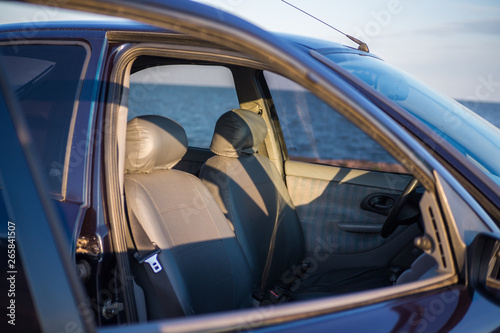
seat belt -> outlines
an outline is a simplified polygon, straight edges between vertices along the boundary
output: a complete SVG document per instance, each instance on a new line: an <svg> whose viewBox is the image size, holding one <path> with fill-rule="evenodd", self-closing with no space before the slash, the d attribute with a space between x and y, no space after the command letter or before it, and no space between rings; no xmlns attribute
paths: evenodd
<svg viewBox="0 0 500 333"><path fill-rule="evenodd" d="M308 261L302 261L297 265L295 265L291 268L284 272L279 280L275 284L272 288L267 290L264 295L260 303L260 306L270 305L284 303L288 302L290 295L291 289L294 284L297 280L302 279L305 275L307 271L311 266L311 263Z"/></svg>
<svg viewBox="0 0 500 333"><path fill-rule="evenodd" d="M265 286L268 278L274 252L275 246L276 237L280 222L279 218L280 202L279 194L278 193L277 204L276 217L269 245L268 252L264 269L262 274L261 281L261 292L265 292Z"/></svg>
<svg viewBox="0 0 500 333"><path fill-rule="evenodd" d="M150 239L147 235L130 206L131 205L127 205L127 209L129 220L129 227L136 251L134 255L135 259L143 266L146 271L150 283L167 318L171 318L185 316L185 313L179 301L167 274L163 268L158 258L161 249L154 243ZM145 263L149 265L142 265Z"/></svg>
<svg viewBox="0 0 500 333"><path fill-rule="evenodd" d="M271 237L265 265L262 276L261 289L261 293L263 293L263 297L260 301L260 306L264 306L274 304L284 303L288 302L291 287L298 279L302 279L312 264L308 261L302 261L292 267L283 273L279 280L275 284L274 286L269 289L265 290L265 286L268 278L274 252L277 233L279 226L281 222L279 218L280 202L278 197L277 204L277 210L276 217Z"/></svg>

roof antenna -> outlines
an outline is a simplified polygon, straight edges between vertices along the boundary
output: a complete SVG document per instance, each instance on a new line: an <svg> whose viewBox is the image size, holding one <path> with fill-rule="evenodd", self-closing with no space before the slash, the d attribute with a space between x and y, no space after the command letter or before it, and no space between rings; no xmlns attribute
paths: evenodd
<svg viewBox="0 0 500 333"><path fill-rule="evenodd" d="M344 35L351 40L357 44L358 44L358 50L364 51L365 52L369 52L369 48L368 48L367 44L352 36L348 35L336 28L320 19L312 15L298 7L284 0L281 1L292 7L311 17L327 26L336 31Z"/></svg>

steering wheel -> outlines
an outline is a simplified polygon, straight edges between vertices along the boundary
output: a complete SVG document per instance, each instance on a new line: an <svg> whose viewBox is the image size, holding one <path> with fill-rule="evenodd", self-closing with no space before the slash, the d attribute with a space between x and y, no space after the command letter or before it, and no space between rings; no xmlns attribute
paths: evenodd
<svg viewBox="0 0 500 333"><path fill-rule="evenodd" d="M381 237L386 238L390 236L395 230L399 226L398 219L399 215L401 212L407 201L410 197L411 193L416 189L418 184L418 181L414 176L407 185L401 195L394 204L387 218L382 227L381 232Z"/></svg>

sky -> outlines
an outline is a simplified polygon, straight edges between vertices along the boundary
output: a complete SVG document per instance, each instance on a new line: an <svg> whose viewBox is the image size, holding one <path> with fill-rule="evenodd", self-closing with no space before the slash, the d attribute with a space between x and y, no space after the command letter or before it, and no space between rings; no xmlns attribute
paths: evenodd
<svg viewBox="0 0 500 333"><path fill-rule="evenodd" d="M496 0L306 0L286 0L292 4L348 34L358 38L367 43L371 52L381 57L387 62L407 72L427 84L455 99L464 100L500 102L500 1ZM340 34L280 0L196 0L230 12L268 30L309 36L355 46L350 40ZM46 9L24 5L0 3L0 24L6 23L56 20L81 19L81 15L56 8ZM86 19L96 18L85 14Z"/></svg>
<svg viewBox="0 0 500 333"><path fill-rule="evenodd" d="M342 31L367 43L371 52L381 57L387 62L403 70L427 84L453 98L462 100L489 101L500 102L500 1L496 0L328 0L286 0L290 3ZM355 46L352 42L337 32L279 0L198 0L203 3L218 7L248 20L268 30L310 36Z"/></svg>

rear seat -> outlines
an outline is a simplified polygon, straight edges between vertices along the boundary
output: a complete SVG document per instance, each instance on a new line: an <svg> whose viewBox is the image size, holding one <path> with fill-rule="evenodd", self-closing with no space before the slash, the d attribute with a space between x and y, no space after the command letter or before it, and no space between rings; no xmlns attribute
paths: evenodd
<svg viewBox="0 0 500 333"><path fill-rule="evenodd" d="M172 169L187 151L187 139L183 128L172 120L158 116L142 116L129 120L126 139L125 184L126 202L130 211L134 214L151 241L157 244L161 251L158 256L160 263L165 270L185 314L196 314L243 308L251 306L251 273L244 254L224 215L205 185L196 177L188 173ZM169 313L163 313L155 289L149 282L144 272L152 268L148 264L135 265L133 267L139 284L145 292L149 319L169 317Z"/></svg>
<svg viewBox="0 0 500 333"><path fill-rule="evenodd" d="M173 168L174 169L190 173L198 177L203 164L211 157L215 155L212 152L206 149L199 148L193 147L188 147L186 154L182 158Z"/></svg>

